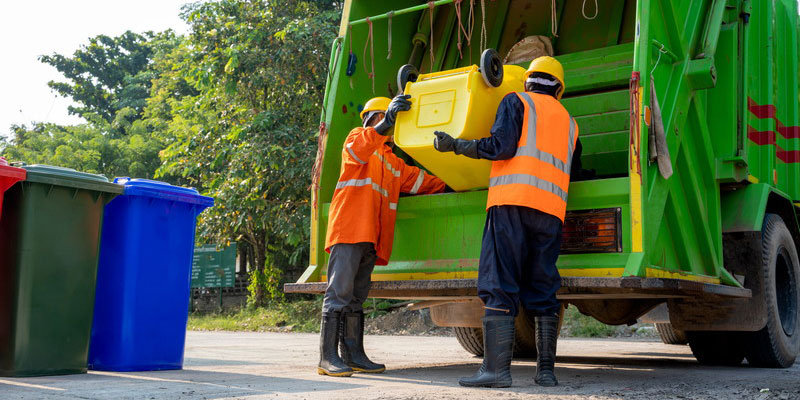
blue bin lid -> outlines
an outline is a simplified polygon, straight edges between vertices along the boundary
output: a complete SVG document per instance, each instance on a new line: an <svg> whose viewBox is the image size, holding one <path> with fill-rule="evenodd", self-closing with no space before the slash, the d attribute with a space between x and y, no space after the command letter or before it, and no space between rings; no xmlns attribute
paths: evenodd
<svg viewBox="0 0 800 400"><path fill-rule="evenodd" d="M176 186L163 182L153 180L136 178L132 179L127 177L119 177L114 180L115 184L123 185L124 189L123 195L138 196L143 196L187 203L200 205L204 207L210 207L214 205L214 198L200 195L198 191L192 188L187 188Z"/></svg>

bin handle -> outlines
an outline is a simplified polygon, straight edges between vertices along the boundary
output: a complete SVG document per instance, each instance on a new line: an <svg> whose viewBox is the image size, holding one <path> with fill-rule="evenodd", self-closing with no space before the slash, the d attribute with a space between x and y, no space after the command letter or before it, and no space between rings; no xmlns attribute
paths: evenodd
<svg viewBox="0 0 800 400"><path fill-rule="evenodd" d="M10 166L17 167L23 167L29 165L25 162L21 161L17 161L9 163Z"/></svg>

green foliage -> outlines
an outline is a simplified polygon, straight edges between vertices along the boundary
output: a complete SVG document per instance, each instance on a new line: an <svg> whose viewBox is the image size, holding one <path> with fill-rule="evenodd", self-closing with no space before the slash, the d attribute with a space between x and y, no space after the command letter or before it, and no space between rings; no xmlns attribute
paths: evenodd
<svg viewBox="0 0 800 400"><path fill-rule="evenodd" d="M138 34L128 31L117 37L99 35L89 39L89 44L82 46L71 56L56 54L41 56L39 60L56 68L69 82L50 81L48 85L55 91L65 97L71 98L81 106L70 106L69 111L90 121L102 120L111 124L118 109L131 108L137 114L141 113L149 96L150 82L156 72L148 67L155 51L154 44L162 40L174 39L174 34L169 31L159 35L149 32Z"/></svg>
<svg viewBox="0 0 800 400"><path fill-rule="evenodd" d="M251 307L227 313L217 314L190 314L188 324L188 329L198 331L282 331L305 332L319 332L321 297L316 300L312 300L274 303L267 308L260 307L256 308Z"/></svg>
<svg viewBox="0 0 800 400"><path fill-rule="evenodd" d="M76 169L81 171L104 174L110 178L121 176L152 178L161 161L158 154L166 145L167 138L152 134L160 128L141 118L142 113L149 97L152 79L159 75L159 69L166 66L162 63L153 63L153 58L165 56L183 40L170 31L157 34L150 32L141 35L127 32L118 37L96 36L70 56L56 54L40 57L41 61L57 68L69 82L49 82L50 87L59 94L72 98L81 107L71 107L70 112L84 117L89 123L72 126L62 126L46 123L34 123L30 126L11 126L12 137L0 143L0 151L11 160L54 165Z"/></svg>
<svg viewBox="0 0 800 400"><path fill-rule="evenodd" d="M576 307L569 307L565 312L562 329L562 335L566 336L585 337L609 337L616 336L625 329L622 327L617 327L604 324L589 316L581 314Z"/></svg>
<svg viewBox="0 0 800 400"><path fill-rule="evenodd" d="M282 2L222 0L218 2L196 3L185 8L184 17L192 29L188 39L165 58L173 63L153 84L153 94L144 113L149 122L164 129L159 135L171 141L161 155L163 163L156 176L171 176L203 189L205 194L215 197L217 206L204 213L199 224L201 236L219 244L232 239L248 243L255 251L255 266L261 273L254 275L252 304L263 304L277 293L278 273L283 267L306 264L308 232L310 170L315 152L315 136L324 87L329 44L335 36L341 6L336 2L294 0Z"/></svg>
<svg viewBox="0 0 800 400"><path fill-rule="evenodd" d="M216 206L201 214L198 225L198 240L226 245L233 241L241 242L253 268L251 289L252 305L263 305L281 297L279 286L286 268L297 270L306 265L308 259L310 175L316 150L315 138L327 71L330 42L335 38L341 13L341 2L328 0L290 0L279 2L263 0L220 0L186 5L182 16L191 28L188 36L177 36L172 32L135 34L129 31L115 38L100 34L69 56L57 54L40 57L41 61L57 68L66 81L49 83L51 89L79 104L69 110L89 121L85 124L64 127L45 123L13 127L13 138L0 140L0 153L13 160L57 165L110 176L153 177L175 184L193 186L216 200Z"/></svg>
<svg viewBox="0 0 800 400"><path fill-rule="evenodd" d="M141 177L152 177L155 170L160 164L158 153L164 145L152 139L146 129L142 128L140 120L135 122L129 135L121 138L113 138L95 126L88 124L64 127L53 124L37 123L31 129L24 126L13 126L10 142L0 144L4 157L12 161L23 161L29 164L46 164L72 168L80 171L101 174L111 178L120 176Z"/></svg>

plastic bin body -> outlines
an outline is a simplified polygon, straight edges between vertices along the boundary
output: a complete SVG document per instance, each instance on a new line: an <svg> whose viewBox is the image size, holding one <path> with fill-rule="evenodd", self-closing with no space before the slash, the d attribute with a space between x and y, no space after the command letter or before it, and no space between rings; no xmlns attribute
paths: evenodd
<svg viewBox="0 0 800 400"><path fill-rule="evenodd" d="M124 194L108 204L104 223L97 283L96 303L89 357L89 368L97 370L126 371L178 369L182 366L189 305L191 270L194 246L196 217L207 207L213 205L213 199L199 195L195 190L177 187L155 181L117 179L125 188Z"/></svg>
<svg viewBox="0 0 800 400"><path fill-rule="evenodd" d="M514 65L505 65L503 83L498 87L491 87L485 83L477 66L473 66L452 70L420 75L417 81L408 83L404 92L411 95L412 106L409 111L398 114L395 129L395 143L405 152L456 191L463 191L488 187L491 162L487 160L477 160L436 151L433 146L434 136L433 132L437 130L446 132L455 138L470 140L488 137L499 105L503 97L509 93L523 91L522 75L526 71L521 67Z"/></svg>
<svg viewBox="0 0 800 400"><path fill-rule="evenodd" d="M7 190L17 182L26 178L26 172L23 168L10 167L4 158L0 157L0 217L2 217L2 208L4 193Z"/></svg>
<svg viewBox="0 0 800 400"><path fill-rule="evenodd" d="M104 177L55 167L31 166L27 168L26 180L18 183L6 192L4 202L5 211L0 223L0 376L27 376L85 373L91 327L101 225L105 204L122 191L122 187L108 182Z"/></svg>

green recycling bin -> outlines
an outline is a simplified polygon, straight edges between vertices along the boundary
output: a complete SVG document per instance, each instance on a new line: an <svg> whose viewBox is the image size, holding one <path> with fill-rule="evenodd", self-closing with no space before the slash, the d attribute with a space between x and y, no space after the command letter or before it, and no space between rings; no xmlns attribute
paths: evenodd
<svg viewBox="0 0 800 400"><path fill-rule="evenodd" d="M0 376L28 376L85 373L92 322L100 236L104 206L123 191L122 186L110 183L104 176L84 173L69 169L42 165L23 166L28 171L26 180L18 183L4 194L3 217L0 221Z"/></svg>

